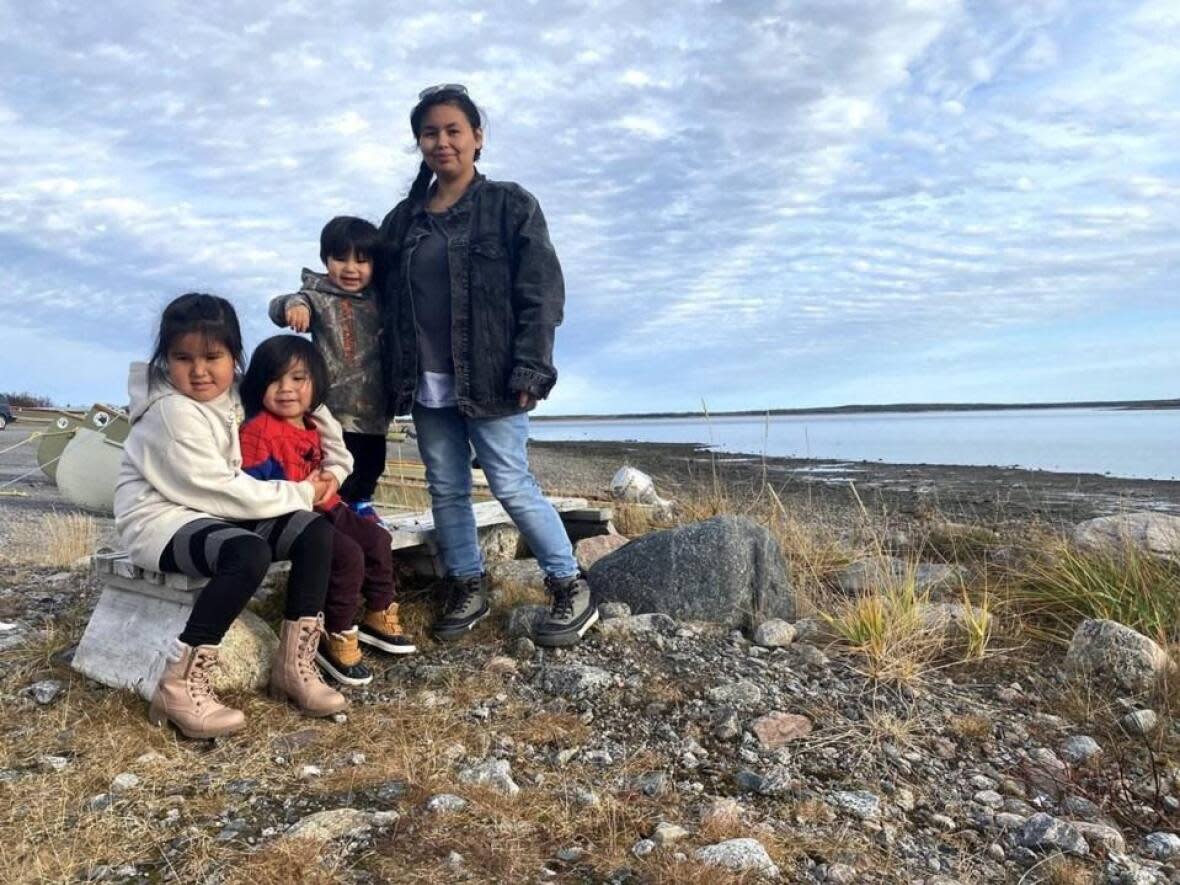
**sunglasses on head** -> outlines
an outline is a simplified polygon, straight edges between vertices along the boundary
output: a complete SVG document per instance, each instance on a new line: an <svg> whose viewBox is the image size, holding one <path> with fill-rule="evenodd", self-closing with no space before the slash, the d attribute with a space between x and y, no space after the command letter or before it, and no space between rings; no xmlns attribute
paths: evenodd
<svg viewBox="0 0 1180 885"><path fill-rule="evenodd" d="M469 94L467 89L463 84L449 83L428 87L419 92L418 96L419 100L423 99L431 95L443 92L453 92L465 95Z"/></svg>

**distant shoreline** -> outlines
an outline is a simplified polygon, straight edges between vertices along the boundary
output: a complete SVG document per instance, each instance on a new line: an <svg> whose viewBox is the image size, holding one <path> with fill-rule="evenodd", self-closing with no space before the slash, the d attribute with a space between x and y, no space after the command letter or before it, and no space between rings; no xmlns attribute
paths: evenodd
<svg viewBox="0 0 1180 885"><path fill-rule="evenodd" d="M1065 409L1090 409L1101 408L1131 410L1163 410L1180 409L1180 399L1159 400L1023 403L930 403L852 404L839 406L783 409L722 411L661 412L555 415L532 415L530 421L598 421L681 418L766 417L816 415L942 412L999 411Z"/></svg>

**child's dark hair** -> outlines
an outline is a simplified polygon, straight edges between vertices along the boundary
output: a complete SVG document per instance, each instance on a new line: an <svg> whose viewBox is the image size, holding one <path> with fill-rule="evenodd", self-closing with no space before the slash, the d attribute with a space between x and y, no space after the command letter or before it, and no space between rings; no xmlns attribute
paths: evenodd
<svg viewBox="0 0 1180 885"><path fill-rule="evenodd" d="M243 370L243 346L240 325L233 306L224 298L206 293L186 293L176 298L164 309L154 350L148 362L153 381L162 382L168 378L168 354L179 338L191 333L199 334L207 340L222 344L230 354L239 373Z"/></svg>
<svg viewBox="0 0 1180 885"><path fill-rule="evenodd" d="M330 220L322 230L320 240L320 260L326 264L329 257L344 261L352 252L359 259L376 260L380 240L377 228L367 220L349 216L339 216Z"/></svg>
<svg viewBox="0 0 1180 885"><path fill-rule="evenodd" d="M413 109L410 116L411 129L416 143L420 136L423 119L431 107L444 104L454 106L464 114L473 130L482 129L482 119L479 109L467 93L453 89L442 89L424 96ZM410 189L409 196L412 202L420 203L425 201L433 174L427 163L423 160L420 165L418 174ZM481 149L477 147L474 158L477 162L480 158Z"/></svg>
<svg viewBox="0 0 1180 885"><path fill-rule="evenodd" d="M244 409L247 417L252 417L263 410L263 399L269 385L297 364L302 363L310 375L312 386L310 410L314 410L322 404L329 388L329 376L327 366L322 356L309 340L295 335L276 335L261 342L252 354L239 388Z"/></svg>

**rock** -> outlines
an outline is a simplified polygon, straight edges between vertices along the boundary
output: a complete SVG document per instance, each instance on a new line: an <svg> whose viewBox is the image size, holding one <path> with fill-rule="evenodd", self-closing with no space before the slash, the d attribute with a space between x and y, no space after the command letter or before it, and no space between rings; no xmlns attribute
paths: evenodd
<svg viewBox="0 0 1180 885"><path fill-rule="evenodd" d="M1072 637L1065 659L1066 668L1082 678L1108 683L1119 689L1137 694L1152 691L1160 675L1170 666L1167 653L1154 641L1130 628L1111 620L1085 620L1078 627Z"/></svg>
<svg viewBox="0 0 1180 885"><path fill-rule="evenodd" d="M795 627L789 622L779 619L771 619L761 623L755 628L752 639L757 646L768 648L774 648L787 646L795 640L796 634Z"/></svg>
<svg viewBox="0 0 1180 885"><path fill-rule="evenodd" d="M656 845L661 847L672 844L688 837L689 833L686 829L678 825L668 822L660 822L656 827L651 837L652 840Z"/></svg>
<svg viewBox="0 0 1180 885"><path fill-rule="evenodd" d="M217 692L254 692L264 690L269 683L271 662L278 645L278 637L268 624L251 610L245 609L235 620L222 640L218 666L213 671L211 683Z"/></svg>
<svg viewBox="0 0 1180 885"><path fill-rule="evenodd" d="M512 778L510 764L505 758L486 761L464 769L458 774L459 782L467 784L488 787L506 795L514 796L520 793L520 788Z"/></svg>
<svg viewBox="0 0 1180 885"><path fill-rule="evenodd" d="M26 687L22 693L30 697L39 705L49 705L59 696L63 689L62 683L56 680L48 679L36 682Z"/></svg>
<svg viewBox="0 0 1180 885"><path fill-rule="evenodd" d="M747 680L715 686L705 693L709 700L715 703L732 704L739 706L757 704L761 702L763 695L761 687L755 683Z"/></svg>
<svg viewBox="0 0 1180 885"><path fill-rule="evenodd" d="M1115 852L1122 852L1126 850L1125 841L1119 830L1106 824L1083 821L1070 822L1088 844L1101 847L1106 853Z"/></svg>
<svg viewBox="0 0 1180 885"><path fill-rule="evenodd" d="M1159 718L1155 711L1147 709L1130 712L1119 719L1120 725L1128 734L1138 736L1147 736L1154 732L1159 724Z"/></svg>
<svg viewBox="0 0 1180 885"><path fill-rule="evenodd" d="M1086 735L1075 735L1065 739L1060 748L1060 754L1066 761L1075 766L1084 765L1102 754L1101 746L1091 737Z"/></svg>
<svg viewBox="0 0 1180 885"><path fill-rule="evenodd" d="M649 839L640 839L631 847L631 852L635 857L640 858L650 855L657 847L655 842Z"/></svg>
<svg viewBox="0 0 1180 885"><path fill-rule="evenodd" d="M124 772L115 776L111 783L110 792L115 795L125 794L134 790L140 785L140 778L135 774L128 772Z"/></svg>
<svg viewBox="0 0 1180 885"><path fill-rule="evenodd" d="M824 876L824 881L832 883L835 885L850 885L857 880L858 874L855 868L846 864L834 863L828 866Z"/></svg>
<svg viewBox="0 0 1180 885"><path fill-rule="evenodd" d="M1130 548L1173 561L1180 561L1180 517L1149 511L1140 511L1093 519L1078 524L1073 531L1073 540L1079 547L1114 555L1122 555Z"/></svg>
<svg viewBox="0 0 1180 885"><path fill-rule="evenodd" d="M668 792L670 779L666 773L661 771L644 773L636 780L636 787L645 795L652 798L664 795Z"/></svg>
<svg viewBox="0 0 1180 885"><path fill-rule="evenodd" d="M830 796L832 804L860 819L866 821L879 819L881 815L881 801L879 797L867 791L837 791Z"/></svg>
<svg viewBox="0 0 1180 885"><path fill-rule="evenodd" d="M631 616L632 612L631 607L625 603L621 602L601 602L599 605L599 612L601 620L607 620L615 618L623 618Z"/></svg>
<svg viewBox="0 0 1180 885"><path fill-rule="evenodd" d="M775 765L762 774L754 787L754 791L763 796L782 796L791 792L795 782L792 771L785 765Z"/></svg>
<svg viewBox="0 0 1180 885"><path fill-rule="evenodd" d="M291 826L282 836L283 840L306 839L323 842L339 838L360 836L368 833L373 824L373 817L370 812L349 808L340 808L318 812L303 818Z"/></svg>
<svg viewBox="0 0 1180 885"><path fill-rule="evenodd" d="M510 611L506 629L507 634L510 638L531 637L536 627L540 625L548 615L550 607L537 604L517 605Z"/></svg>
<svg viewBox="0 0 1180 885"><path fill-rule="evenodd" d="M1144 852L1147 856L1157 860L1169 860L1180 857L1180 838L1177 834L1166 832L1154 832L1143 838Z"/></svg>
<svg viewBox="0 0 1180 885"><path fill-rule="evenodd" d="M545 574L535 559L522 559L487 563L486 572L494 588L498 590L509 587L519 591L533 591L538 594L543 594L545 590L544 582Z"/></svg>
<svg viewBox="0 0 1180 885"><path fill-rule="evenodd" d="M804 716L776 711L755 719L749 728L764 748L775 749L810 734L812 729L812 722Z"/></svg>
<svg viewBox="0 0 1180 885"><path fill-rule="evenodd" d="M589 572L589 581L601 599L627 602L636 613L666 612L678 620L706 620L742 628L772 617L792 619L796 605L787 567L776 541L765 528L744 517L723 516L640 537L598 561Z"/></svg>
<svg viewBox="0 0 1180 885"><path fill-rule="evenodd" d="M994 809L1002 807L1004 803L1003 797L997 792L993 790L983 790L976 792L973 796L973 801L985 807Z"/></svg>
<svg viewBox="0 0 1180 885"><path fill-rule="evenodd" d="M753 838L736 838L700 848L693 853L693 858L702 863L736 872L756 872L767 878L776 879L780 878L780 870L773 862L762 844Z"/></svg>
<svg viewBox="0 0 1180 885"><path fill-rule="evenodd" d="M1089 846L1075 826L1067 822L1059 820L1046 813L1041 812L1033 815L1022 826L1017 835L1018 844L1033 851L1046 852L1058 851L1079 856L1086 856L1089 852Z"/></svg>
<svg viewBox="0 0 1180 885"><path fill-rule="evenodd" d="M512 652L515 658L522 660L529 660L536 654L536 644L527 636L520 636L514 642L512 646Z"/></svg>
<svg viewBox="0 0 1180 885"><path fill-rule="evenodd" d="M607 619L599 623L596 628L601 636L611 638L633 637L646 634L674 635L676 628L676 623L670 616L660 613L652 613Z"/></svg>
<svg viewBox="0 0 1180 885"><path fill-rule="evenodd" d="M321 767L313 764L302 765L299 771L299 776L301 779L308 780L316 778L322 775L323 771Z"/></svg>
<svg viewBox="0 0 1180 885"><path fill-rule="evenodd" d="M620 535L600 535L583 539L577 542L574 547L575 555L579 566L583 572L588 572L597 561L625 545L630 541L627 537Z"/></svg>
<svg viewBox="0 0 1180 885"><path fill-rule="evenodd" d="M614 684L614 677L606 671L594 666L580 664L550 665L541 672L540 682L543 689L550 694L573 699L581 698L595 695Z"/></svg>
<svg viewBox="0 0 1180 885"><path fill-rule="evenodd" d="M496 525L480 528L478 541L484 562L488 564L515 560L520 550L521 542L521 536L519 531L514 525Z"/></svg>
<svg viewBox="0 0 1180 885"><path fill-rule="evenodd" d="M731 708L723 708L712 721L711 732L717 739L726 741L734 739L741 735L741 726L736 711Z"/></svg>
<svg viewBox="0 0 1180 885"><path fill-rule="evenodd" d="M436 814L444 814L457 812L467 808L468 801L454 794L443 793L432 796L427 800L425 807L428 812Z"/></svg>

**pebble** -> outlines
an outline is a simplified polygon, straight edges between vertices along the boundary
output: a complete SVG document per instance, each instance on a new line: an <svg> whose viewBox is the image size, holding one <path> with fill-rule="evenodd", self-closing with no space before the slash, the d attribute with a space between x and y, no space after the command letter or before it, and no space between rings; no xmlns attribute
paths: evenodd
<svg viewBox="0 0 1180 885"><path fill-rule="evenodd" d="M830 795L831 802L841 809L864 821L877 820L881 817L881 801L879 797L867 791L838 791Z"/></svg>
<svg viewBox="0 0 1180 885"><path fill-rule="evenodd" d="M742 731L736 711L727 707L719 712L713 723L711 731L714 737L720 740L727 741L732 740L740 736Z"/></svg>
<svg viewBox="0 0 1180 885"><path fill-rule="evenodd" d="M689 833L684 827L668 822L660 822L656 827L651 838L654 843L660 847L672 844L688 837Z"/></svg>
<svg viewBox="0 0 1180 885"><path fill-rule="evenodd" d="M640 839L631 847L631 852L635 857L640 858L648 856L655 850L657 846L655 842L649 839Z"/></svg>
<svg viewBox="0 0 1180 885"><path fill-rule="evenodd" d="M600 618L606 620L630 617L633 612L629 604L622 602L601 602L598 607Z"/></svg>
<svg viewBox="0 0 1180 885"><path fill-rule="evenodd" d="M752 838L737 838L698 848L693 855L694 859L704 864L739 872L753 871L771 879L778 879L781 874L779 868L773 862L760 842Z"/></svg>
<svg viewBox="0 0 1180 885"><path fill-rule="evenodd" d="M1066 739L1061 745L1060 754L1066 761L1075 766L1083 765L1102 754L1102 749L1095 739L1087 735L1075 735Z"/></svg>
<svg viewBox="0 0 1180 885"><path fill-rule="evenodd" d="M124 772L115 776L111 783L110 789L111 793L117 795L129 792L137 788L140 784L140 778L135 774L128 772Z"/></svg>
<svg viewBox="0 0 1180 885"><path fill-rule="evenodd" d="M1154 832L1145 837L1143 844L1145 852L1149 857L1158 860L1169 860L1180 857L1180 835L1168 832Z"/></svg>
<svg viewBox="0 0 1180 885"><path fill-rule="evenodd" d="M36 682L28 686L24 691L39 705L49 705L57 699L63 690L62 682L50 679Z"/></svg>
<svg viewBox="0 0 1180 885"><path fill-rule="evenodd" d="M776 749L798 739L808 736L812 730L812 722L805 716L775 711L758 718L751 723L750 729L763 748Z"/></svg>
<svg viewBox="0 0 1180 885"><path fill-rule="evenodd" d="M1068 822L1059 820L1046 813L1037 813L1025 821L1018 834L1018 841L1021 846L1036 851L1046 852L1057 851L1078 856L1086 856L1089 852L1089 846L1076 827Z"/></svg>
<svg viewBox="0 0 1180 885"><path fill-rule="evenodd" d="M1002 807L1004 803L1004 799L999 793L994 790L982 790L974 793L973 800L979 804L989 808L998 808Z"/></svg>
<svg viewBox="0 0 1180 885"><path fill-rule="evenodd" d="M1153 710L1145 709L1130 713L1120 718L1120 725L1129 735L1144 736L1149 735L1155 731L1159 723L1158 715Z"/></svg>
<svg viewBox="0 0 1180 885"><path fill-rule="evenodd" d="M515 658L522 660L528 660L533 658L537 649L535 644L530 637L522 636L515 640L512 646L512 652Z"/></svg>
<svg viewBox="0 0 1180 885"><path fill-rule="evenodd" d="M1126 847L1124 838L1116 828L1101 823L1073 821L1072 824L1086 841L1087 843L1101 847L1105 852L1124 852Z"/></svg>
<svg viewBox="0 0 1180 885"><path fill-rule="evenodd" d="M506 759L496 759L485 761L473 766L463 769L458 776L460 782L472 785L485 786L505 795L514 796L522 792L519 786L513 779L510 764Z"/></svg>
<svg viewBox="0 0 1180 885"><path fill-rule="evenodd" d="M57 755L43 755L38 758L38 762L41 767L58 772L64 771L70 765L70 759L66 757Z"/></svg>
<svg viewBox="0 0 1180 885"><path fill-rule="evenodd" d="M322 769L316 765L309 764L301 767L299 771L299 777L302 779L310 779L318 777L322 775Z"/></svg>
<svg viewBox="0 0 1180 885"><path fill-rule="evenodd" d="M435 795L429 798L425 805L427 811L432 813L439 814L451 813L459 811L467 807L468 801L456 795L444 793Z"/></svg>
<svg viewBox="0 0 1180 885"><path fill-rule="evenodd" d="M373 825L373 815L366 811L346 807L318 812L303 818L291 826L283 836L284 840L300 838L312 839L318 841L326 841L347 836L354 837L367 833Z"/></svg>
<svg viewBox="0 0 1180 885"><path fill-rule="evenodd" d="M856 881L858 874L855 868L845 864L836 863L828 866L824 876L824 881L832 883L836 885L850 885Z"/></svg>
<svg viewBox="0 0 1180 885"><path fill-rule="evenodd" d="M761 702L763 695L763 690L754 682L743 680L710 688L707 692L707 697L715 703L742 705L752 705Z"/></svg>
<svg viewBox="0 0 1180 885"><path fill-rule="evenodd" d="M791 624L781 619L771 619L760 623L754 631L752 639L756 646L764 648L776 648L788 646L796 639L796 628Z"/></svg>

